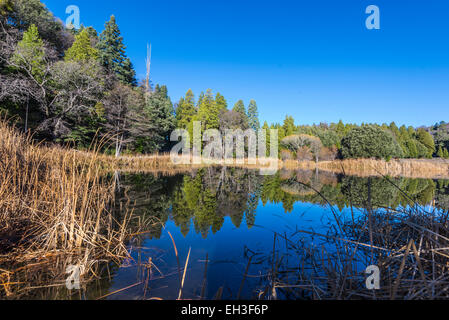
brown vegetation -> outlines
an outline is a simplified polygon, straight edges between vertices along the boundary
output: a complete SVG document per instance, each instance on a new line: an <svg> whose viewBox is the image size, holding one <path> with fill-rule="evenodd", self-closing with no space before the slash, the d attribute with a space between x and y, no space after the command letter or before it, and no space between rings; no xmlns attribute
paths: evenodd
<svg viewBox="0 0 449 320"><path fill-rule="evenodd" d="M80 266L86 276L101 259L118 259L127 255L124 243L126 236L126 224L130 217L121 222L114 221L110 209L114 195L114 180L103 176L101 168L96 160L98 155L94 150L88 158L77 157L75 152L70 152L61 148L47 148L34 144L30 138L18 133L7 125L6 121L0 121L0 264L4 270L0 270L0 286L8 296L17 289L11 283L18 271L31 264L42 264L46 261L62 255L71 257L71 264Z"/></svg>
<svg viewBox="0 0 449 320"><path fill-rule="evenodd" d="M332 172L337 174L341 174L364 177L373 176L410 177L408 178L428 178L432 179L449 178L449 163L442 160L436 160L424 159L426 160L408 159L392 160L388 162L383 160L363 159L355 159L351 160L345 160L323 161L317 164L312 161L295 161L291 160L282 162L282 167L288 169L302 169L326 171Z"/></svg>

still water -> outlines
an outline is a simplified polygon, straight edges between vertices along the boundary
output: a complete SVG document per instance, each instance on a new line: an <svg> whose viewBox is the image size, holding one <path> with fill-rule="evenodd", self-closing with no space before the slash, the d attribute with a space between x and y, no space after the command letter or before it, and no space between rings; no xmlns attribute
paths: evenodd
<svg viewBox="0 0 449 320"><path fill-rule="evenodd" d="M404 281L398 288L398 296L415 297L445 293L449 282L440 282L441 290L426 291L427 284L415 281L420 270L428 280L444 278L448 267L444 249L449 247L448 235L438 238L436 234L446 235L449 203L449 180L339 176L328 172L296 171L281 171L272 176L261 176L258 171L228 168L205 168L177 175L119 173L115 175L118 182L116 202L110 217L121 224L132 213L127 227L134 237L126 245L132 259L100 262L93 281L84 283L80 291L65 290L64 273L68 261L57 261L53 269L27 271L26 281L34 280L29 291L23 292L22 298L41 299L231 299L357 299L372 298L372 292L367 292L365 285L367 265L380 265L386 277L382 282L383 290L376 293L377 297L391 298L404 250L412 238L421 254L422 265L418 267L412 256L406 263L402 273ZM439 251L432 250L439 245Z"/></svg>
<svg viewBox="0 0 449 320"><path fill-rule="evenodd" d="M433 214L447 210L449 203L449 181L424 179L342 177L330 173L301 171L283 171L273 176L260 176L257 171L226 168L207 168L185 174L167 177L148 174L121 174L117 211L118 219L127 210L133 210L133 219L130 225L139 234L128 244L132 259L108 270L107 280L102 281L101 285L87 294L88 298L102 297L106 299L177 299L180 295L181 279L185 278L181 295L182 299L238 299L275 298L279 299L316 297L312 289L308 292L303 290L300 297L291 290L292 283L298 285L298 274L308 275L314 273L325 279L326 271L316 271L313 259L338 252L339 248L333 239L338 235L346 240L361 240L354 234L347 232L348 226L360 223L367 211L382 214L390 208L405 210L420 209ZM368 251L364 254L355 256L353 265L356 272L362 272L373 260Z"/></svg>

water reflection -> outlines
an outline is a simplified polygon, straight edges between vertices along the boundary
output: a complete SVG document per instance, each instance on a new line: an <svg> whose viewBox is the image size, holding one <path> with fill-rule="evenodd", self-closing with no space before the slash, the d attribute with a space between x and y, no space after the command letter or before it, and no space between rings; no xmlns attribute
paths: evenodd
<svg viewBox="0 0 449 320"><path fill-rule="evenodd" d="M282 205L285 213L293 212L295 203L299 202L319 205L324 207L329 205L338 207L340 211L352 207L365 208L369 206L373 208L392 208L430 205L446 211L449 207L449 180L369 177L340 176L328 172L298 171L282 171L273 176L259 176L256 171L228 168L206 168L184 175L157 178L152 175L121 174L122 183L120 208L119 212L124 212L123 205L131 205L139 221L162 222L152 230L151 238L160 238L165 223L171 218L185 237L191 231L201 234L203 238L207 238L210 232L216 233L223 227L224 217L229 217L235 227L240 228L244 219L249 230L257 223L256 213L259 202L264 206L270 203Z"/></svg>
<svg viewBox="0 0 449 320"><path fill-rule="evenodd" d="M281 171L273 176L259 176L258 171L230 168L203 168L185 174L165 175L115 173L119 183L113 218L117 221L125 220L126 212L133 211L129 227L135 235L128 245L131 258L118 265L104 263L97 274L101 279L92 282L79 293L69 293L64 289L36 289L29 292L27 297L43 299L73 298L78 299L147 299L151 298L178 299L180 285L179 274L186 261L187 253L191 250L182 297L186 299L214 298L218 296L225 299L298 299L351 297L360 298L371 297L369 292L363 291L364 269L367 265L378 264L387 271L390 278L384 280L385 297L391 297L403 253L410 240L414 240L423 260L421 266L425 278L429 269L436 277L445 275L447 267L445 260L437 258L449 245L447 238L439 239L437 235L448 229L446 216L449 206L449 180L368 177L351 177L316 171ZM419 270L416 258L406 261L402 277L415 277ZM395 291L403 296L427 292L413 282ZM57 272L50 270L46 276L36 280L32 287L48 286ZM58 262L58 282L64 281L63 263Z"/></svg>

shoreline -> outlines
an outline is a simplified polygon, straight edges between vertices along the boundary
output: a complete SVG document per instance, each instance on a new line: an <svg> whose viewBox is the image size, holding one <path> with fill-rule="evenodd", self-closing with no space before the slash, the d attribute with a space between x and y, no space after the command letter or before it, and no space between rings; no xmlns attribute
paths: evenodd
<svg viewBox="0 0 449 320"><path fill-rule="evenodd" d="M317 163L314 161L279 160L278 165L278 169L295 170L317 170L339 174L364 177L375 176L379 177L384 176L414 178L435 179L449 179L449 161L441 159L395 159L390 161L370 159L349 159L345 160L321 161ZM160 155L124 156L117 158L110 156L101 154L96 157L103 168L109 171L152 173L180 173L207 167L221 166L225 167L234 168L254 169L254 170L266 168L266 166L259 164L249 164L246 158L244 164L185 164L179 165L172 162L169 155ZM83 157L89 157L91 153L83 152L73 150Z"/></svg>

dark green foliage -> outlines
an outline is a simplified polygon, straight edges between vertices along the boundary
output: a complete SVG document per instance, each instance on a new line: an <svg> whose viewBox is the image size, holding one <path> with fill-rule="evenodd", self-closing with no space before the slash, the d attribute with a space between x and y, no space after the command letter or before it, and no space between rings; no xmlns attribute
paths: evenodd
<svg viewBox="0 0 449 320"><path fill-rule="evenodd" d="M197 108L196 110L195 104L194 95L191 89L189 89L185 97L181 99L177 106L176 113L177 128L183 129L187 129L189 124L197 113Z"/></svg>
<svg viewBox="0 0 449 320"><path fill-rule="evenodd" d="M79 34L75 36L75 40L72 46L66 51L65 56L65 61L70 61L87 62L90 60L96 60L99 58L99 54L98 49L93 48L89 33L87 29L83 29Z"/></svg>
<svg viewBox="0 0 449 320"><path fill-rule="evenodd" d="M150 96L144 110L149 123L153 127L148 132L145 138L139 139L138 148L139 151L145 153L152 153L158 151L169 151L170 145L170 136L176 125L176 118L175 120L173 105L168 95L167 87L156 85L154 92Z"/></svg>
<svg viewBox="0 0 449 320"><path fill-rule="evenodd" d="M429 132L424 129L420 128L417 133L417 140L425 146L427 150L426 157L431 159L436 150L435 149L435 144L434 140L432 136Z"/></svg>
<svg viewBox="0 0 449 320"><path fill-rule="evenodd" d="M244 102L241 100L239 100L234 106L232 111L236 112L236 113L240 114L241 118L243 122L243 126L241 129L243 130L249 128L249 121L247 113L245 107Z"/></svg>
<svg viewBox="0 0 449 320"><path fill-rule="evenodd" d="M220 116L223 105L217 105L217 104L213 96L212 90L208 89L205 94L201 93L198 103L198 113L196 117L194 117L193 121L200 121L202 124L202 130L213 129L219 129L220 120Z"/></svg>
<svg viewBox="0 0 449 320"><path fill-rule="evenodd" d="M351 130L348 134L342 141L342 147L341 151L344 158L372 158L372 157L380 159L399 158L403 156L403 151L391 133L385 131L378 127L369 125L367 125Z"/></svg>
<svg viewBox="0 0 449 320"><path fill-rule="evenodd" d="M105 25L105 29L101 34L97 46L100 51L100 60L102 65L111 72L113 72L122 83L130 85L136 85L135 73L131 61L126 55L126 47L123 42L123 39L116 21L115 16L112 15L109 21Z"/></svg>
<svg viewBox="0 0 449 320"><path fill-rule="evenodd" d="M284 121L283 126L284 134L285 136L289 136L294 134L296 130L296 128L294 120L292 116L287 116L285 120Z"/></svg>
<svg viewBox="0 0 449 320"><path fill-rule="evenodd" d="M252 129L256 131L260 129L259 113L258 110L257 104L255 100L251 100L249 105L248 110L249 127Z"/></svg>
<svg viewBox="0 0 449 320"><path fill-rule="evenodd" d="M10 6L12 10L8 11L7 16L8 20L12 26L22 32L28 29L33 24L37 26L39 31L40 36L54 46L60 54L70 47L73 40L72 36L64 28L61 22L56 20L52 13L48 11L44 4L37 0L12 0Z"/></svg>
<svg viewBox="0 0 449 320"><path fill-rule="evenodd" d="M242 100L238 101L230 112L224 96L219 93L213 95L211 89L199 96L196 106L194 96L191 90L179 102L175 112L165 87L159 87L150 95L136 88L135 72L126 53L126 48L114 15L110 18L100 36L94 28L82 26L79 30L67 30L39 0L0 0L0 18L4 29L0 30L0 47L5 49L0 59L1 93L0 110L7 112L8 116L18 116L17 126L34 134L34 138L55 141L68 141L81 148L89 145L98 130L102 135L111 130L124 137L122 143L126 150L146 153L169 150L171 145L167 138L175 127L186 129L192 134L193 121L202 121L202 129L260 129L258 105L251 99L247 111ZM436 156L449 159L449 124L441 122L429 128L398 127L395 123L370 126L338 123L296 126L293 116L286 116L284 123L264 124L263 130L278 129L279 144L285 137L293 135L307 135L319 139L321 143L314 143L316 152L321 147L324 155L339 150L348 157L374 157L388 159L392 157L420 158ZM123 105L111 96L122 97L122 93L133 101ZM270 134L267 138L268 150L270 145ZM12 36L7 39L5 30ZM126 87L119 87L119 82Z"/></svg>

